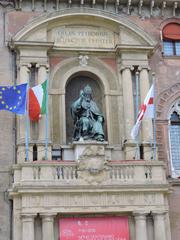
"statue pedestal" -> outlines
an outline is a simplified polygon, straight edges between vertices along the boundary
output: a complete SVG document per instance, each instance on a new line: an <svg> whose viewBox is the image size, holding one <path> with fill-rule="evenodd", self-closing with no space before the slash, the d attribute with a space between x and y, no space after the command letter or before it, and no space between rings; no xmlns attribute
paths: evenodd
<svg viewBox="0 0 180 240"><path fill-rule="evenodd" d="M80 178L84 181L88 182L92 184L97 184L104 181L106 178L106 174L108 174L104 170L106 167L105 147L107 144L107 142L85 141L79 141L77 142L73 142L74 153L75 155L75 159L78 163L78 172L79 178Z"/></svg>
<svg viewBox="0 0 180 240"><path fill-rule="evenodd" d="M73 147L74 151L75 161L79 161L86 156L86 157L91 156L91 157L104 156L105 159L105 146L109 143L105 142L89 141L74 141L73 143Z"/></svg>

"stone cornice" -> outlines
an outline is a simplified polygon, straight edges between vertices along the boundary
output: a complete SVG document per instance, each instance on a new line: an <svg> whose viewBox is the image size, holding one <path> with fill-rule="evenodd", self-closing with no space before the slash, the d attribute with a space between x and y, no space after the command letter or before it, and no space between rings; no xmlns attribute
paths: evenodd
<svg viewBox="0 0 180 240"><path fill-rule="evenodd" d="M145 52L144 51L148 53L153 51L153 50L155 46L141 45L123 45L119 44L117 45L116 45L115 49L116 53L129 51L133 51L137 52L137 51L141 52Z"/></svg>
<svg viewBox="0 0 180 240"><path fill-rule="evenodd" d="M97 0L93 0L88 3L86 1L86 6L89 4L88 6L92 8L98 8L98 6L99 5L103 5L101 9L103 9L106 11L113 11L117 14L122 14L131 15L133 12L133 15L138 15L142 17L148 17L146 16L147 14L149 18L154 16L157 17L162 17L166 16L170 17L177 16L178 12L177 10L179 7L179 1L177 0L138 0L130 1L132 0L124 1L114 0L110 2L107 4L106 0L101 0L99 1L97 6L96 1ZM29 0L29 10L34 11L45 11L43 12L49 11L48 5L46 0L41 0L42 4L42 8L38 8L36 5L35 1L31 0ZM65 8L81 7L81 8L85 7L85 2L80 0L78 1L80 2L73 2L66 0L68 1L65 1L66 6ZM24 6L23 5L23 0L13 0L16 10L23 10ZM56 12L57 11L61 9L62 9L61 1L57 1L53 2L53 0L51 4L52 4L51 9L54 8ZM145 14L144 10L146 10L146 14ZM4 1L7 2L9 1ZM64 9L64 4L63 7Z"/></svg>
<svg viewBox="0 0 180 240"><path fill-rule="evenodd" d="M36 48L41 49L43 48L48 49L52 48L54 43L52 42L43 42L27 41L9 41L8 44L10 48L10 49L14 50L12 49L27 48L33 48L31 47L35 48L38 47Z"/></svg>
<svg viewBox="0 0 180 240"><path fill-rule="evenodd" d="M78 186L75 184L74 185L70 184L65 186L54 184L46 184L46 186L43 182L41 185L36 185L32 182L29 182L29 184L24 184L24 186L14 184L13 189L9 190L9 194L10 196L26 194L46 194L47 192L53 194L53 193L70 194L80 194L84 193L91 194L95 194L99 193L106 194L112 193L110 194L127 193L125 194L132 193L140 193L138 192L146 193L152 193L150 192L158 193L169 193L170 189L170 185L168 184L157 183L136 184L127 184L111 185L107 185L98 187L95 185L82 185L82 184Z"/></svg>

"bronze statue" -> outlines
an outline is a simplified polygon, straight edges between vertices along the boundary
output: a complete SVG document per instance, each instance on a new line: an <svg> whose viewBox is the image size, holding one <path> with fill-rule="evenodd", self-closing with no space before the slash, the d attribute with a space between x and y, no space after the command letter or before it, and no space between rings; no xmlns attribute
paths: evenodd
<svg viewBox="0 0 180 240"><path fill-rule="evenodd" d="M84 88L85 89L80 91L80 97L74 102L73 103L71 107L71 114L74 121L74 127L73 140L78 141L81 137L85 140L91 140L104 141L104 133L103 128L102 126L104 122L104 118L102 114L103 113L100 113L99 109L96 104L92 99L92 91L91 87L88 85Z"/></svg>

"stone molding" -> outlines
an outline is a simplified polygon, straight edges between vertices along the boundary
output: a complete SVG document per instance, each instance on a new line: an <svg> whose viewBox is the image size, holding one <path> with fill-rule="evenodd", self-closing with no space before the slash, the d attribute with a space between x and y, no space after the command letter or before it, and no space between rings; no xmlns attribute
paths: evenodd
<svg viewBox="0 0 180 240"><path fill-rule="evenodd" d="M14 42L15 41L20 41L26 34L31 32L34 29L50 22L66 16L72 16L70 17L77 16L84 16L82 15L97 17L98 22L98 18L102 18L102 17L107 20L120 24L132 31L135 35L139 35L139 37L143 39L147 44L147 46L155 46L155 41L150 37L148 33L147 33L136 25L133 22L129 21L128 17L117 16L116 14L111 14L107 12L103 12L103 15L98 11L95 9L87 8L81 9L81 11L77 8L75 9L66 9L62 11L55 12L42 15L43 16L38 17L30 23L28 24L13 37Z"/></svg>
<svg viewBox="0 0 180 240"><path fill-rule="evenodd" d="M174 102L174 101L180 97L180 83L176 83L165 90L161 93L159 95L157 99L157 120L163 119L167 119L168 117L168 113L170 109L170 107Z"/></svg>
<svg viewBox="0 0 180 240"><path fill-rule="evenodd" d="M132 11L134 16L135 15L136 15L143 18L144 17L144 9L146 9L146 15L148 15L148 17L155 17L153 16L163 17L167 15L168 17L173 16L177 16L178 0L170 1L172 0L164 0L163 2L159 0L150 0L145 1L141 0L137 2L134 2L130 0L126 3L127 2L118 3L120 2L115 0L111 2L110 1L111 7L109 10L108 6L109 7L106 1L99 1L97 6L96 1L97 0L93 0L92 3L89 3L88 7L90 7L97 10L99 9L98 5L100 4L101 5L101 9L104 9L104 11L112 11L117 14L131 15ZM78 1L75 6L72 1L67 1L66 3L66 7L64 8L69 8L78 7L82 9L86 6L83 0L80 0L78 4ZM16 10L23 10L23 4L21 0L16 0L14 4ZM57 2L50 6L56 10L53 11L58 11L62 8L61 3L62 2L56 1ZM42 7L37 9L39 11L47 12L49 9L46 1L45 0L43 5L42 3ZM36 5L34 1L29 6L29 10L34 11L32 12L36 11ZM165 13L168 11L165 9L168 9L169 14Z"/></svg>

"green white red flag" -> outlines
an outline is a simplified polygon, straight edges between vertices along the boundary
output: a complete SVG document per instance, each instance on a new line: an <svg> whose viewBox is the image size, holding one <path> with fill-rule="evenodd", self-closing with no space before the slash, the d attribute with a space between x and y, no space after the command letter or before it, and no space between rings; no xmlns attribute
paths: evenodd
<svg viewBox="0 0 180 240"><path fill-rule="evenodd" d="M38 121L41 117L41 115L46 114L46 110L47 92L47 80L43 82L43 83L29 89L29 117L31 121Z"/></svg>

